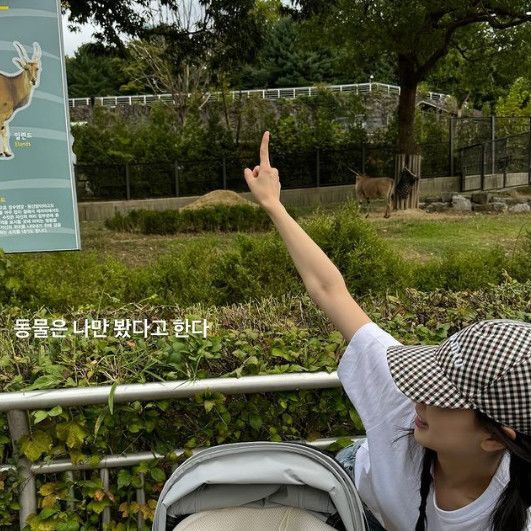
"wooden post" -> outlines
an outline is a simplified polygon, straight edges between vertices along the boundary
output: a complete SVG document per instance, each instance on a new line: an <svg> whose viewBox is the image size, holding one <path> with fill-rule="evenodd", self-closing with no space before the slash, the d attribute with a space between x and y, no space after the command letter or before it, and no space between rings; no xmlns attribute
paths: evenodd
<svg viewBox="0 0 531 531"><path fill-rule="evenodd" d="M421 156L416 154L395 154L395 170L394 175L395 183L397 183L403 168L406 167L419 178L415 183L406 199L399 198L397 194L394 195L393 206L393 210L404 210L412 208L419 209L419 189L421 173Z"/></svg>

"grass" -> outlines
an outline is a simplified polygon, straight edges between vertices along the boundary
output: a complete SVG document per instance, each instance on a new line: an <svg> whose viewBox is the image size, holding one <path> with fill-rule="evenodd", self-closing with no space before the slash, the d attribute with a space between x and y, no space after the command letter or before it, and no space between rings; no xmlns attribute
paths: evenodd
<svg viewBox="0 0 531 531"><path fill-rule="evenodd" d="M525 234L526 229L531 231L531 215L516 213L501 213L503 214L453 215L438 220L436 214L432 214L432 218L402 219L393 221L377 219L372 221L376 226L379 234L388 241L397 251L407 258L425 261L442 255L447 251L452 249L471 250L469 249L487 250L499 245L509 252L513 250L517 240Z"/></svg>
<svg viewBox="0 0 531 531"><path fill-rule="evenodd" d="M236 235L232 233L220 234L207 233L203 234L155 235L147 235L132 233L125 233L113 231L106 228L101 221L80 221L82 251L95 251L112 257L131 267L146 265L161 255L171 251L175 246L186 245L187 241L213 240L218 245L229 246Z"/></svg>
<svg viewBox="0 0 531 531"><path fill-rule="evenodd" d="M483 213L427 213L423 210L402 212L393 212L389 219L382 218L382 206L378 204L367 220L375 226L379 235L390 243L396 251L405 258L423 262L442 256L447 250L456 249L468 250L472 248L479 250L487 250L499 244L510 253L517 241L527 230L531 231L531 215L519 213L503 213L499 214ZM187 241L208 240L215 246L230 247L237 233L211 234L148 235L114 232L104 227L102 222L81 222L82 251L95 251L115 258L130 267L146 265L159 256L168 252L176 246L186 246ZM301 210L304 216L309 216L317 209L308 207ZM322 206L318 208L324 212L332 212L338 207L332 206Z"/></svg>

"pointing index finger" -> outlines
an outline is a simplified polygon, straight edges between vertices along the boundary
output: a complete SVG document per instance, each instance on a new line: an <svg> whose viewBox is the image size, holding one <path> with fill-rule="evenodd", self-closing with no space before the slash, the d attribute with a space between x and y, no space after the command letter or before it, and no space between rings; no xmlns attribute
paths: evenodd
<svg viewBox="0 0 531 531"><path fill-rule="evenodd" d="M269 154L268 150L269 140L269 131L266 131L262 138L260 149L260 165L264 167L270 167Z"/></svg>

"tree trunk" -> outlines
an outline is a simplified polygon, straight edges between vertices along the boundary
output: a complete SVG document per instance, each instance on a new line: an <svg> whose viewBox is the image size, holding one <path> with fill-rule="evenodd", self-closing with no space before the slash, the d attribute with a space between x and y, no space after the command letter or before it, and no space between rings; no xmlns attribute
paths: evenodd
<svg viewBox="0 0 531 531"><path fill-rule="evenodd" d="M401 57L399 59L399 76L401 92L400 91L398 110L398 147L399 153L408 154L413 154L417 153L417 146L414 127L416 103L416 94L418 82L414 66L410 61Z"/></svg>

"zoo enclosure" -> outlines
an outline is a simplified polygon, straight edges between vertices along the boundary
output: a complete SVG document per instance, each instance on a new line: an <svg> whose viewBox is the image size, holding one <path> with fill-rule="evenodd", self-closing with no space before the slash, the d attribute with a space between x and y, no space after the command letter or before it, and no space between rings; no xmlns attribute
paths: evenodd
<svg viewBox="0 0 531 531"><path fill-rule="evenodd" d="M120 403L138 400L143 401L151 401L191 397L200 392L208 390L220 392L228 395L308 389L325 389L342 387L336 373L318 372L255 376L245 376L238 378L217 378L189 381L162 382L142 384L119 385L114 388L113 403ZM144 452L135 454L103 456L98 464L73 464L67 459L32 464L24 457L17 457L16 465L1 465L0 472L18 469L23 485L19 495L19 527L23 529L26 518L37 511L36 475L51 474L63 472L70 474L79 470L99 469L104 489L109 490L109 469L131 467L145 461L162 459L166 456L156 453ZM68 407L107 403L113 390L113 386L94 386L96 387L5 393L0 394L0 411L7 412L9 429L13 447L20 438L30 433L27 412L34 409L50 408L58 405ZM302 441L320 448L325 448L334 442L337 438L328 438L311 441ZM110 522L111 518L110 508L106 507L101 516L101 525ZM145 493L142 487L136 490L136 501L140 504L145 504ZM137 516L137 526L139 530L145 522L140 511ZM176 454L181 454L184 450L176 450ZM363 437L350 437L355 440Z"/></svg>

